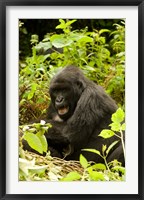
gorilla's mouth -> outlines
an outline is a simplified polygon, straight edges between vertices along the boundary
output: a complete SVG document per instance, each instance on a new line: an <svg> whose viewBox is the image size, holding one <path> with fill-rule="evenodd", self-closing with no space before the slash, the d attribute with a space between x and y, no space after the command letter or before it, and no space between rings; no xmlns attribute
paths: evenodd
<svg viewBox="0 0 144 200"><path fill-rule="evenodd" d="M68 107L63 107L58 109L58 114L60 115L64 115L65 114L69 111L69 107L67 106Z"/></svg>

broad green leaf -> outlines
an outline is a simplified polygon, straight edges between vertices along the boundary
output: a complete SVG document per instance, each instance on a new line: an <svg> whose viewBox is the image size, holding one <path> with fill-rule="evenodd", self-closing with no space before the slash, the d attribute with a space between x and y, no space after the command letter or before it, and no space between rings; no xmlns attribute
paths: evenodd
<svg viewBox="0 0 144 200"><path fill-rule="evenodd" d="M112 131L107 129L103 129L105 130L102 130L100 134L98 135L104 138L109 138L115 135L116 134Z"/></svg>
<svg viewBox="0 0 144 200"><path fill-rule="evenodd" d="M28 143L31 148L37 151L42 154L43 152L43 148L41 142L41 141L38 136L37 136L33 133L27 132L24 134L24 138Z"/></svg>
<svg viewBox="0 0 144 200"><path fill-rule="evenodd" d="M100 172L92 171L90 173L89 171L90 178L95 181L104 181L105 179L104 174Z"/></svg>
<svg viewBox="0 0 144 200"><path fill-rule="evenodd" d="M51 48L52 48L52 46L51 42L40 42L39 44L35 46L35 49L38 50L43 49L45 51Z"/></svg>
<svg viewBox="0 0 144 200"><path fill-rule="evenodd" d="M97 169L102 170L106 170L106 166L104 164L98 163L99 164L95 164L87 168L89 172L89 168L90 170L93 169L91 170Z"/></svg>
<svg viewBox="0 0 144 200"><path fill-rule="evenodd" d="M106 152L107 156L110 151L119 141L114 141L108 148Z"/></svg>
<svg viewBox="0 0 144 200"><path fill-rule="evenodd" d="M89 43L93 42L93 38L86 36L81 37L78 41L80 43L82 42L85 43L91 42Z"/></svg>
<svg viewBox="0 0 144 200"><path fill-rule="evenodd" d="M81 154L80 155L80 163L85 170L88 166L88 162L86 158Z"/></svg>
<svg viewBox="0 0 144 200"><path fill-rule="evenodd" d="M118 131L116 132L120 131L121 125L119 122L115 122L109 125L110 127L111 125L111 130L116 131Z"/></svg>
<svg viewBox="0 0 144 200"><path fill-rule="evenodd" d="M97 154L101 156L101 155L100 151L99 151L95 149L83 149L83 151L86 151L91 152Z"/></svg>
<svg viewBox="0 0 144 200"><path fill-rule="evenodd" d="M116 112L112 115L112 121L115 123L121 123L124 119L124 115L125 117L124 111L120 108L118 108Z"/></svg>
<svg viewBox="0 0 144 200"><path fill-rule="evenodd" d="M77 41L83 37L83 35L79 33L75 33L71 32L70 36L68 37L74 41Z"/></svg>
<svg viewBox="0 0 144 200"><path fill-rule="evenodd" d="M67 176L63 178L62 181L71 181L80 180L81 179L81 175L77 172L73 171L69 173L66 175Z"/></svg>
<svg viewBox="0 0 144 200"><path fill-rule="evenodd" d="M40 142L41 140L42 147L44 152L47 152L48 145L45 135L41 132L43 131L39 132L35 135L39 138Z"/></svg>
<svg viewBox="0 0 144 200"><path fill-rule="evenodd" d="M51 38L52 45L57 48L61 48L67 46L69 46L72 42L73 44L73 40L70 39L65 37L64 35L53 35Z"/></svg>
<svg viewBox="0 0 144 200"><path fill-rule="evenodd" d="M104 164L98 163L99 164L95 164L95 169L106 170L106 166Z"/></svg>

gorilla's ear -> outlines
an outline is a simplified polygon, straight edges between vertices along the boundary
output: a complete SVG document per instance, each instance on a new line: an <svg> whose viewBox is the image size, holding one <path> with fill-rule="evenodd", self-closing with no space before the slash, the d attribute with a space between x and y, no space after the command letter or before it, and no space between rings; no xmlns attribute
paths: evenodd
<svg viewBox="0 0 144 200"><path fill-rule="evenodd" d="M83 89L86 88L86 84L84 80L80 79L76 81L76 83L79 89L80 88L81 89L82 87Z"/></svg>

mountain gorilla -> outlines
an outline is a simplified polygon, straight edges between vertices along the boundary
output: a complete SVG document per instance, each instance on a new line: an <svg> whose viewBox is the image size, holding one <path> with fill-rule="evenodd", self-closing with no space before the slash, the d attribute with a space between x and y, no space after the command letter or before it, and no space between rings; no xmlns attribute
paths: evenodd
<svg viewBox="0 0 144 200"><path fill-rule="evenodd" d="M103 159L98 155L94 153L83 151L80 149L96 149L100 151L102 150L102 145L105 144L108 146L114 141L119 140L119 141L113 148L110 152L107 158L108 162L116 159L124 164L124 160L122 146L119 138L114 136L108 139L103 139L102 137L98 136L103 129L110 128L108 126L111 122L111 115L117 110L117 106L110 96L108 96L102 88L95 83L85 77L82 72L78 67L72 66L68 66L55 75L51 81L50 85L50 89L51 103L48 110L48 121L52 124L52 128L50 128L46 134L46 136L51 154L53 156L57 156L63 158L67 160L79 160L79 156L81 153L90 161L103 162Z"/></svg>

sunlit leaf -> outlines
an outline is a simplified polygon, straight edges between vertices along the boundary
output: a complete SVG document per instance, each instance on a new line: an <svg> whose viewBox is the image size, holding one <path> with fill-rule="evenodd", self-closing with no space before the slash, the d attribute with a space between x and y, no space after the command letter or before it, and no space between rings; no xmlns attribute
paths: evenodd
<svg viewBox="0 0 144 200"><path fill-rule="evenodd" d="M122 130L125 130L126 128L126 124L124 122L121 127Z"/></svg>
<svg viewBox="0 0 144 200"><path fill-rule="evenodd" d="M34 133L28 132L27 131L24 135L24 138L28 143L31 148L37 151L42 154L43 153L43 149L41 141L38 136L37 137Z"/></svg>
<svg viewBox="0 0 144 200"><path fill-rule="evenodd" d="M104 174L100 172L92 171L89 173L91 179L95 181L104 181L105 179Z"/></svg>
<svg viewBox="0 0 144 200"><path fill-rule="evenodd" d="M95 149L83 149L83 151L86 151L91 152L97 154L101 156L101 155L100 151L99 151Z"/></svg>
<svg viewBox="0 0 144 200"><path fill-rule="evenodd" d="M118 108L116 112L112 115L112 120L113 122L118 123L122 122L124 119L124 115L125 117L124 111L120 108Z"/></svg>
<svg viewBox="0 0 144 200"><path fill-rule="evenodd" d="M88 166L88 162L86 158L81 154L80 155L80 164L81 164L83 168L87 168Z"/></svg>
<svg viewBox="0 0 144 200"><path fill-rule="evenodd" d="M68 175L61 180L63 181L73 181L78 180L82 177L81 176L78 172L72 171L74 172L69 172L71 173L67 174Z"/></svg>
<svg viewBox="0 0 144 200"><path fill-rule="evenodd" d="M41 140L42 147L44 152L47 152L48 145L45 135L42 133L41 132L43 131L39 132L35 135L39 138L40 142Z"/></svg>
<svg viewBox="0 0 144 200"><path fill-rule="evenodd" d="M121 125L119 122L115 122L109 125L110 127L111 125L111 130L116 131L118 131L116 132L120 131Z"/></svg>
<svg viewBox="0 0 144 200"><path fill-rule="evenodd" d="M70 39L65 37L64 35L53 35L51 38L52 45L57 48L61 48L67 46L68 46L73 43L73 40Z"/></svg>
<svg viewBox="0 0 144 200"><path fill-rule="evenodd" d="M107 129L103 129L105 130L102 130L100 134L98 135L104 138L109 138L115 135L116 134L112 131Z"/></svg>
<svg viewBox="0 0 144 200"><path fill-rule="evenodd" d="M107 156L110 151L119 141L114 141L108 148L106 152Z"/></svg>

